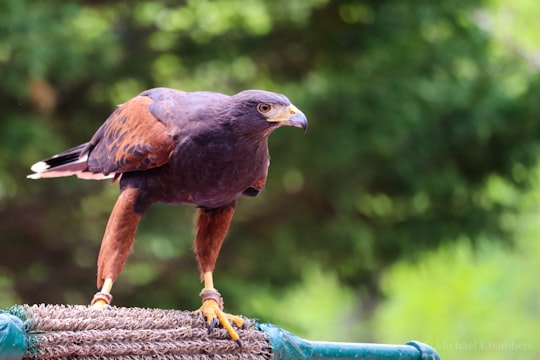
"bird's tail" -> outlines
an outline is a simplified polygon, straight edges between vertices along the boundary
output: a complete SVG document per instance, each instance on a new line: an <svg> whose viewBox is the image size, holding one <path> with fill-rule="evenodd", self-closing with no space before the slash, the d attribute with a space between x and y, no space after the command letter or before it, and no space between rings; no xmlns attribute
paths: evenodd
<svg viewBox="0 0 540 360"><path fill-rule="evenodd" d="M88 142L75 147L53 156L52 157L38 162L32 165L31 169L34 173L27 176L27 178L34 179L62 177L74 175L82 179L93 179L98 180L103 179L112 178L115 174L107 175L100 173L94 173L89 171L87 162L88 158L88 154L86 150L88 147Z"/></svg>

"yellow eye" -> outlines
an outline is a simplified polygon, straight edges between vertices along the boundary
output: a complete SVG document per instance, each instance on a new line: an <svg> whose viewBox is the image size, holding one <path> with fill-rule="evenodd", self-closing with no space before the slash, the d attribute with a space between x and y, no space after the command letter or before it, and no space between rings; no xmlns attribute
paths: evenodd
<svg viewBox="0 0 540 360"><path fill-rule="evenodd" d="M272 110L272 105L265 103L261 103L257 105L257 110L262 114L266 114Z"/></svg>

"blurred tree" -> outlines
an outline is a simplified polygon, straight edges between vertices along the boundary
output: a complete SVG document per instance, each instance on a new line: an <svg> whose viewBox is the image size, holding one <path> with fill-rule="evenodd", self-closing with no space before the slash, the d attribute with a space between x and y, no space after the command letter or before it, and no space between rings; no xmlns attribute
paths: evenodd
<svg viewBox="0 0 540 360"><path fill-rule="evenodd" d="M446 244L436 251L424 253L416 264L400 261L387 272L382 281L382 289L389 298L379 306L374 317L375 338L379 341L400 343L411 338L420 338L435 347L443 359L461 359L465 358L484 359L536 359L540 354L537 334L540 329L540 304L537 299L540 294L540 286L536 280L524 274L537 274L540 269L540 247L537 239L540 234L538 215L540 196L539 167L532 172L530 179L536 183L534 190L521 193L510 183L496 176L490 177L484 199L491 203L520 203L522 213L517 216L509 214L505 218L505 224L514 230L515 247L511 250L486 238L479 242L480 251L475 251L465 237L451 244Z"/></svg>
<svg viewBox="0 0 540 360"><path fill-rule="evenodd" d="M514 203L488 203L483 196L488 180L493 173L523 189L528 186L528 170L537 162L540 83L528 64L518 56L493 56L491 36L477 24L483 1L327 1L321 0L187 1L180 4L168 1L93 1L79 2L7 0L0 4L0 103L3 110L0 125L0 210L1 232L0 275L10 279L15 295L26 302L86 302L93 291L94 265L100 238L117 190L104 184L67 179L33 182L24 179L29 165L48 155L87 140L118 104L148 87L167 86L188 90L205 89L230 93L246 88L262 88L285 93L309 115L311 129L305 138L284 129L271 140L272 163L267 189L256 199L241 199L238 213L218 263L217 282L227 301L227 310L275 320L284 309L266 309L243 299L260 294L277 297L300 280L312 264L337 274L339 281L367 295L366 308L378 297L380 272L401 257L415 257L421 251L464 236L473 241L481 236L508 239L501 216L518 210ZM199 283L191 246L192 209L156 206L142 222L132 257L115 290L115 304L186 308L197 307Z"/></svg>

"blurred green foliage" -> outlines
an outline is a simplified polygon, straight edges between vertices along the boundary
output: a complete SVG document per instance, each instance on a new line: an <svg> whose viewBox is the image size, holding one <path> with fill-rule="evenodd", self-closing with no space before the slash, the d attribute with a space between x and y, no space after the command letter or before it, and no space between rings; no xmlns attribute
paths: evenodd
<svg viewBox="0 0 540 360"><path fill-rule="evenodd" d="M531 359L540 357L538 334L540 327L540 285L533 278L540 270L540 247L537 240L540 235L538 219L540 196L540 167L533 176L537 183L536 189L521 195L522 213L515 217L510 215L516 246L511 249L495 245L487 239L482 240L475 252L468 238L463 238L452 244L448 244L436 251L427 253L416 263L401 262L385 275L382 283L383 290L388 298L377 310L374 320L376 336L380 341L403 342L410 338L420 338L437 348L442 359L472 358L477 359ZM517 194L502 190L495 195L500 199L515 202ZM501 182L491 190L501 190ZM508 191L512 186L505 184Z"/></svg>
<svg viewBox="0 0 540 360"><path fill-rule="evenodd" d="M315 0L191 1L182 2L141 0L122 2L101 0L80 2L7 0L0 3L0 225L2 232L0 240L0 305L8 306L15 302L86 303L94 290L95 260L103 230L118 189L105 183L78 181L72 178L37 181L25 180L29 166L37 160L88 140L116 105L149 87L165 86L188 90L211 90L232 93L247 88L262 88L287 94L308 116L311 128L306 137L284 128L271 136L272 163L266 190L256 199L242 199L216 269L215 283L225 297L227 310L284 324L293 331L320 339L364 341L389 338L369 319L382 299L381 280L386 269L399 261L421 261L427 254L440 264L438 286L452 279L453 257L467 275L474 257L468 250L453 250L469 244L480 253L494 244L512 244L522 211L523 194L539 184L533 180L539 149L540 79L538 75L536 32L539 6L525 0L509 4L495 0L426 1ZM134 253L114 289L116 305L197 308L200 285L191 247L193 208L156 206L147 213L140 226ZM453 292L467 291L482 283L493 286L493 264L481 269L487 276L471 279L469 284L447 287ZM397 266L394 283L413 270ZM462 303L447 314L429 313L434 318L460 314ZM397 285L384 285L384 294L398 295ZM508 26L519 23L522 15L531 26ZM495 259L508 250L495 250ZM410 334L404 329L401 336L409 340Z"/></svg>

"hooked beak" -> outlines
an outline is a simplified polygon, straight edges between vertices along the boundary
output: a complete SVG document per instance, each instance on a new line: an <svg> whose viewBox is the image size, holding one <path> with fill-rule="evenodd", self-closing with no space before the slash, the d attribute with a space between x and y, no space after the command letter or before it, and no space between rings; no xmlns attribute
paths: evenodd
<svg viewBox="0 0 540 360"><path fill-rule="evenodd" d="M278 122L283 125L288 126L292 126L304 129L304 133L307 132L308 124L307 118L304 113L295 106L291 104L287 107L285 107L280 111L273 117L266 120L269 122Z"/></svg>

